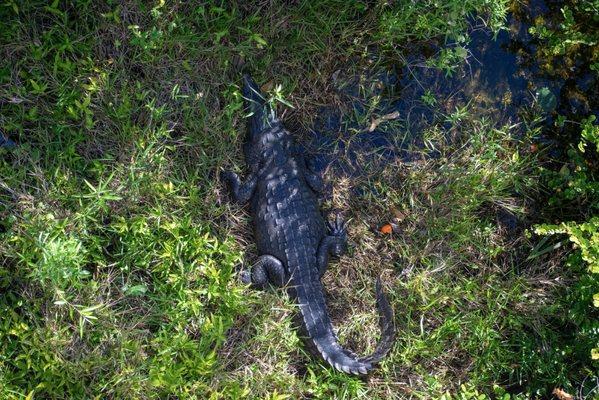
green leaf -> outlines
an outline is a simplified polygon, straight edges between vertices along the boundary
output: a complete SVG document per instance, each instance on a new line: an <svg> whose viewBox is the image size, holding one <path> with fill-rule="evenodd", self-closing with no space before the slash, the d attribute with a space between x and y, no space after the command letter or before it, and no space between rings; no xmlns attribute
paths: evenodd
<svg viewBox="0 0 599 400"><path fill-rule="evenodd" d="M138 284L140 285L135 285L130 287L124 286L123 289L124 293L131 296L141 296L145 294L148 290L147 286L143 284Z"/></svg>
<svg viewBox="0 0 599 400"><path fill-rule="evenodd" d="M553 111L557 105L557 99L555 95L551 92L549 88L545 87L538 90L536 96L539 104L541 108L544 112L548 113Z"/></svg>
<svg viewBox="0 0 599 400"><path fill-rule="evenodd" d="M251 39L255 41L257 43L257 47L261 49L267 46L268 43L266 41L261 35L255 33L251 35Z"/></svg>

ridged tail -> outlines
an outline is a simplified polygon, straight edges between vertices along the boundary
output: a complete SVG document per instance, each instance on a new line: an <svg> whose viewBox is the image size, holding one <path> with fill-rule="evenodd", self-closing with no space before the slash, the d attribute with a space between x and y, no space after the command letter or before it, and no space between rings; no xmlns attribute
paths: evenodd
<svg viewBox="0 0 599 400"><path fill-rule="evenodd" d="M374 368L377 363L381 361L393 346L395 335L394 318L393 311L388 300L383 291L381 281L377 278L376 285L377 306L379 314L379 324L381 331L381 338L375 350L371 355L364 357L359 357L350 351L341 347L334 332L324 304L324 297L320 283L310 285L310 289L301 286L296 289L301 312L309 338L320 355L332 366L338 370L347 373L359 375L364 375Z"/></svg>
<svg viewBox="0 0 599 400"><path fill-rule="evenodd" d="M243 74L243 85L242 94L245 100L247 110L250 115L249 128L249 133L251 138L254 137L277 121L275 112L265 98L259 87L248 74Z"/></svg>

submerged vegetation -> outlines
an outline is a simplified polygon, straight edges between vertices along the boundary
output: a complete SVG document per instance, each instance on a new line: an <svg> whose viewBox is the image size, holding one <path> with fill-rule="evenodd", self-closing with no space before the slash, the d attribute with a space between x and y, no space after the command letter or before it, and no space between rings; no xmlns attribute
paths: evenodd
<svg viewBox="0 0 599 400"><path fill-rule="evenodd" d="M0 147L0 397L4 399L49 398L365 398L520 399L574 396L589 399L598 394L599 302L599 212L597 107L599 7L598 1L554 3L467 0L400 2L324 1L258 2L106 1L7 1L0 3L0 139L8 138L17 145ZM332 162L322 166L330 190L323 207L347 210L351 250L325 274L329 308L342 343L362 353L373 349L378 333L372 285L380 274L395 310L399 338L391 353L368 379L361 379L332 371L306 353L293 322L295 307L281 291L254 292L236 279L238 265L252 261L255 251L245 210L229 204L217 171L243 165L240 152L245 122L238 84L240 68L248 69L280 105L279 110L306 149ZM473 28L495 36L520 29L530 34L535 54L516 49L523 70L536 58L524 92L537 94L521 104L509 90L493 101L495 86L464 85L459 91L436 91L471 71ZM410 59L423 69L439 72L436 85L426 86ZM394 100L415 94L407 107L396 107ZM362 168L359 174L343 166L344 159ZM521 17L518 28L507 20L508 13ZM374 138L394 147L381 152ZM566 82L558 95L551 82ZM366 151L351 143L370 143ZM406 80L420 89L408 91Z"/></svg>

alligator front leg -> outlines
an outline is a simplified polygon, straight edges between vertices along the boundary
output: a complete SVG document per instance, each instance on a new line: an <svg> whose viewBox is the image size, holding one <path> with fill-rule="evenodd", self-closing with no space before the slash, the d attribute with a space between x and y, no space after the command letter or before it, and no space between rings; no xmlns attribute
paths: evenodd
<svg viewBox="0 0 599 400"><path fill-rule="evenodd" d="M277 287L282 287L285 283L285 270L281 261L275 257L270 255L261 255L251 268L251 272L246 270L241 272L241 281L245 284L251 284L253 287L262 289L269 283Z"/></svg>
<svg viewBox="0 0 599 400"><path fill-rule="evenodd" d="M231 171L226 171L221 174L222 179L228 184L234 199L237 203L243 204L247 202L251 197L255 189L257 182L257 173L251 173L248 177L246 181L242 183L238 175Z"/></svg>
<svg viewBox="0 0 599 400"><path fill-rule="evenodd" d="M319 272L321 277L323 276L327 268L330 254L339 257L347 251L347 230L346 225L341 218L338 214L334 222L328 224L330 234L322 239L318 249L317 258Z"/></svg>

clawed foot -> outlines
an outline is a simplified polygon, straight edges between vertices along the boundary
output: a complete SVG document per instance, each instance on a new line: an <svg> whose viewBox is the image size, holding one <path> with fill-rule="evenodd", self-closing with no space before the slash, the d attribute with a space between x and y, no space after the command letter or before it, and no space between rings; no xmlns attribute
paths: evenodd
<svg viewBox="0 0 599 400"><path fill-rule="evenodd" d="M334 256L339 257L347 251L347 222L344 222L340 214L337 214L334 221L327 223L329 230L331 236L338 239L331 243L330 251Z"/></svg>
<svg viewBox="0 0 599 400"><path fill-rule="evenodd" d="M243 284L247 285L252 283L251 272L247 270L243 270L239 272L239 278L242 284Z"/></svg>
<svg viewBox="0 0 599 400"><path fill-rule="evenodd" d="M347 222L344 222L340 214L337 214L334 221L327 222L330 234L332 236L340 237L344 239L347 237Z"/></svg>
<svg viewBox="0 0 599 400"><path fill-rule="evenodd" d="M240 178L236 173L229 171L225 171L220 174L220 178L228 185L229 189L234 200L238 203L243 204L247 202L251 197L254 191L257 181L256 175L251 173L243 184Z"/></svg>
<svg viewBox="0 0 599 400"><path fill-rule="evenodd" d="M250 269L252 270L244 269L239 272L239 278L243 284L251 284L252 287L262 289L266 287L269 283L276 287L284 286L286 280L284 267L280 260L270 255L261 255Z"/></svg>

